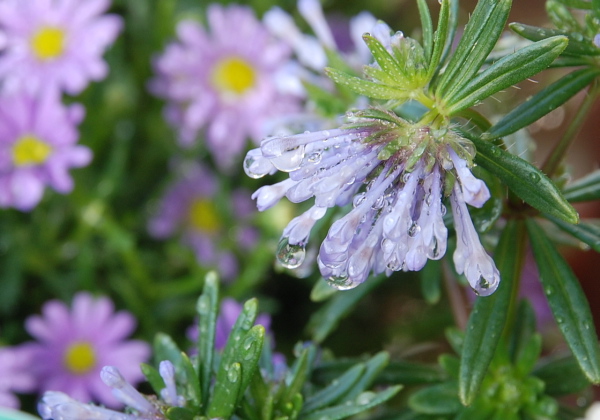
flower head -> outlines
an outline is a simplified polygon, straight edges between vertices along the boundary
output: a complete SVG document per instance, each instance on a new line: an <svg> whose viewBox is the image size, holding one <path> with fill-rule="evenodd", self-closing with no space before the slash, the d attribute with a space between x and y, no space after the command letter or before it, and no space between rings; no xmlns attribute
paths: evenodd
<svg viewBox="0 0 600 420"><path fill-rule="evenodd" d="M284 230L277 253L278 260L289 269L302 265L311 229L330 207L352 205L352 209L344 216L334 222L320 248L318 263L321 273L334 286L341 289L352 288L363 282L371 272L388 274L400 270L421 270L428 259L440 259L445 253L447 245L447 229L444 223L446 208L442 200L449 194L457 236L457 246L453 257L457 272L466 276L473 289L480 295L487 295L497 289L499 274L492 259L483 249L468 212L467 204L480 208L490 196L486 184L473 176L469 169L474 151L472 144L449 129L434 130L430 127L411 124L392 113L376 109L370 109L350 115L350 124L339 129L264 139L260 148L249 152L244 163L245 172L254 179L279 170L289 173L289 178L277 184L262 187L253 194L260 211L265 210L285 196L292 202L301 202L314 197L314 206L291 221Z"/></svg>
<svg viewBox="0 0 600 420"><path fill-rule="evenodd" d="M194 252L199 263L210 266L216 266L224 279L232 279L237 273L237 259L232 252L219 246L219 238L224 239L224 232L230 230L222 215L222 211L217 205L216 195L219 189L218 181L213 173L204 166L194 164L190 166L185 166L184 172L181 178L168 187L157 213L150 221L149 230L152 235L158 238L166 238L181 232L183 240ZM236 235L235 242L243 249L249 249L256 243L257 235L256 230L247 223L254 212L251 207L252 202L243 190L239 189L233 191L230 202L231 208L236 214L239 225L232 232Z"/></svg>
<svg viewBox="0 0 600 420"><path fill-rule="evenodd" d="M103 385L99 375L101 368L106 365L118 366L127 380L135 382L141 380L143 376L138 365L147 360L151 350L146 342L125 339L135 329L135 321L131 314L124 312L114 313L113 303L106 297L95 299L89 293L81 292L74 296L71 312L63 302L53 300L46 303L42 309L42 316L31 316L26 321L26 330L39 341L26 344L32 353L32 371L36 378L39 390L63 391L78 399L85 401L95 400L107 405L115 405L116 401L109 390Z"/></svg>
<svg viewBox="0 0 600 420"><path fill-rule="evenodd" d="M228 169L242 151L247 138L260 139L265 135L265 124L270 117L282 114L297 107L297 99L280 91L276 82L278 75L289 59L290 51L286 44L274 39L256 18L251 9L240 6L223 7L212 3L207 9L207 19L210 29L209 33L194 21L182 21L177 28L178 40L168 46L164 54L156 59L155 68L158 75L151 84L151 89L158 95L168 100L166 113L168 121L179 129L180 142L187 146L195 140L200 130L205 126L207 146L220 168Z"/></svg>
<svg viewBox="0 0 600 420"><path fill-rule="evenodd" d="M77 145L78 135L76 125L83 119L83 109L80 105L63 106L53 92L45 91L35 95L24 93L0 96L0 207L13 207L25 211L29 210L36 206L43 196L44 188L47 184L60 193L69 193L73 187L73 182L68 172L69 168L86 166L90 161L92 156L88 147Z"/></svg>
<svg viewBox="0 0 600 420"><path fill-rule="evenodd" d="M0 5L0 26L6 38L4 51L0 58L0 76L9 88L24 88L31 91L36 91L43 87L52 87L70 94L77 94L85 88L90 80L102 80L108 72L108 67L101 57L105 50L116 38L122 26L122 20L117 15L101 15L110 5L110 0L88 0L84 1L64 0L5 0Z"/></svg>
<svg viewBox="0 0 600 420"><path fill-rule="evenodd" d="M0 349L0 407L19 408L19 400L12 392L29 392L35 388L35 383L34 378L28 370L31 362L31 353L28 349L19 347L4 347Z"/></svg>

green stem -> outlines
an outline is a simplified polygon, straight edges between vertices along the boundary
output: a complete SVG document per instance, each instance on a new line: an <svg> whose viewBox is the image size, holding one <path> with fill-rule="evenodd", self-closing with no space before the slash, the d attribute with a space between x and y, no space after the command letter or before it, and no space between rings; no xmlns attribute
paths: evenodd
<svg viewBox="0 0 600 420"><path fill-rule="evenodd" d="M542 171L546 173L550 178L555 173L563 159L568 148L575 138L587 116L593 104L600 94L600 81L596 79L566 131L542 167Z"/></svg>

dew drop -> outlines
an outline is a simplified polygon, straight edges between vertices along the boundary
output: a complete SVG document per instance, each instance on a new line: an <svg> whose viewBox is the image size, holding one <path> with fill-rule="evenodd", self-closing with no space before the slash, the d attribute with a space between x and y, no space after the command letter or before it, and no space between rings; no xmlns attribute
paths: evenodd
<svg viewBox="0 0 600 420"><path fill-rule="evenodd" d="M272 164L279 170L285 172L290 172L298 169L301 165L302 161L304 158L304 146L299 146L295 148L285 152L278 156L270 159Z"/></svg>
<svg viewBox="0 0 600 420"><path fill-rule="evenodd" d="M492 155L497 157L500 156L501 152L499 148L497 147L492 147L491 149L491 153Z"/></svg>
<svg viewBox="0 0 600 420"><path fill-rule="evenodd" d="M313 151L308 157L308 161L311 163L316 164L320 162L322 157L322 152L320 151Z"/></svg>
<svg viewBox="0 0 600 420"><path fill-rule="evenodd" d="M246 174L250 177L254 179L258 179L264 177L265 173L255 171L260 167L258 159L251 155L247 155L244 161L243 167Z"/></svg>
<svg viewBox="0 0 600 420"><path fill-rule="evenodd" d="M355 208L357 207L364 202L366 194L364 192L356 195L355 196L353 199L353 207Z"/></svg>
<svg viewBox="0 0 600 420"><path fill-rule="evenodd" d="M358 284L351 281L348 277L347 273L343 273L336 276L330 276L327 280L328 284L333 287L339 290L348 290L356 287Z"/></svg>
<svg viewBox="0 0 600 420"><path fill-rule="evenodd" d="M355 180L356 182L356 176L355 178L354 176L350 178L346 183L347 185L351 185L354 184Z"/></svg>
<svg viewBox="0 0 600 420"><path fill-rule="evenodd" d="M387 266L387 268L393 271L397 271L400 270L401 266L396 257L392 257L388 262L386 266Z"/></svg>
<svg viewBox="0 0 600 420"><path fill-rule="evenodd" d="M440 212L443 217L446 214L447 210L446 206L442 204L441 203Z"/></svg>
<svg viewBox="0 0 600 420"><path fill-rule="evenodd" d="M549 286L544 289L545 294L548 296L552 295L554 291L553 287Z"/></svg>
<svg viewBox="0 0 600 420"><path fill-rule="evenodd" d="M356 399L356 404L359 405L366 405L372 402L375 397L375 393L367 391L360 394Z"/></svg>
<svg viewBox="0 0 600 420"><path fill-rule="evenodd" d="M476 282L473 288L474 292L479 296L487 296L491 294L496 290L499 283L499 278L496 276L492 277L492 279L487 279L481 275Z"/></svg>
<svg viewBox="0 0 600 420"><path fill-rule="evenodd" d="M300 244L294 245L289 244L289 237L283 237L279 242L276 255L278 260L280 264L286 268L291 269L297 268L301 265L305 258L305 246Z"/></svg>
<svg viewBox="0 0 600 420"><path fill-rule="evenodd" d="M239 369L234 368L233 365L232 365L228 371L227 377L230 382L235 383L238 381L239 377Z"/></svg>
<svg viewBox="0 0 600 420"><path fill-rule="evenodd" d="M372 207L373 210L378 210L382 208L384 206L385 202L385 198L382 194L381 196L379 196L373 204Z"/></svg>
<svg viewBox="0 0 600 420"><path fill-rule="evenodd" d="M409 228L408 230L408 234L410 237L414 237L421 231L421 227L415 222L413 220L413 222Z"/></svg>
<svg viewBox="0 0 600 420"><path fill-rule="evenodd" d="M571 34L573 39L579 42L582 42L584 39L583 35L580 33L576 32Z"/></svg>
<svg viewBox="0 0 600 420"><path fill-rule="evenodd" d="M540 175L534 172L531 172L529 175L530 180L534 183L539 183L541 179Z"/></svg>

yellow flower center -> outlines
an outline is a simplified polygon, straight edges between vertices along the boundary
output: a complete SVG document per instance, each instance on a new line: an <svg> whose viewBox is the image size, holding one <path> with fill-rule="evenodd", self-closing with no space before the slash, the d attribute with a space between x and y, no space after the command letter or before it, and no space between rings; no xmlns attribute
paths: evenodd
<svg viewBox="0 0 600 420"><path fill-rule="evenodd" d="M82 341L80 342L76 342L70 345L64 355L64 365L71 373L80 375L89 372L96 364L96 357L94 349L89 342Z"/></svg>
<svg viewBox="0 0 600 420"><path fill-rule="evenodd" d="M52 147L36 137L31 135L25 135L17 140L12 149L13 161L16 166L36 165L45 162L52 151Z"/></svg>
<svg viewBox="0 0 600 420"><path fill-rule="evenodd" d="M214 233L220 229L220 222L218 214L214 204L210 201L205 199L196 199L191 206L189 212L189 220L192 227L202 232L209 233Z"/></svg>
<svg viewBox="0 0 600 420"><path fill-rule="evenodd" d="M253 67L244 59L237 57L228 57L217 62L212 71L211 79L213 84L217 90L224 94L230 94L241 95L254 86L256 77L256 73Z"/></svg>
<svg viewBox="0 0 600 420"><path fill-rule="evenodd" d="M59 56L63 53L65 45L65 34L63 30L59 28L50 26L43 26L33 36L31 39L31 46L34 53L40 60L47 60L55 58Z"/></svg>

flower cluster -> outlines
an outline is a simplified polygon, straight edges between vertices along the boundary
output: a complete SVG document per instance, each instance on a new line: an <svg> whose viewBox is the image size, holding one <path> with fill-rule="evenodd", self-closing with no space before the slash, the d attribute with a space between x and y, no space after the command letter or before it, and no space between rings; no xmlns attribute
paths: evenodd
<svg viewBox="0 0 600 420"><path fill-rule="evenodd" d="M189 146L195 141L201 129L206 126L206 144L216 163L222 169L230 169L245 147L245 141L249 137L257 141L264 136L269 118L294 110L298 107L298 98L288 93L285 87L276 81L285 79L285 67L291 52L286 44L276 40L256 18L250 8L234 5L226 7L211 3L207 10L208 32L196 22L189 20L181 22L177 27L178 40L169 45L164 53L155 60L154 65L157 75L151 83L151 91L168 101L165 113L167 119L178 131L180 144Z"/></svg>
<svg viewBox="0 0 600 420"><path fill-rule="evenodd" d="M470 171L474 150L472 144L451 130L410 124L390 112L373 108L350 115L350 124L339 129L264 139L260 148L249 151L244 163L245 172L254 179L279 171L289 172L289 178L274 185L262 187L253 194L260 211L270 208L285 195L291 202L299 203L314 197L314 205L306 212L292 220L284 230L277 252L278 261L290 269L302 264L311 229L330 207L352 205L352 209L344 216L334 222L320 248L318 262L321 273L331 284L340 289L353 288L365 281L370 272L390 274L399 270L421 270L429 259L441 259L447 250L447 229L444 222L446 207L442 201L449 195L456 233L455 267L457 272L465 275L473 289L480 295L489 295L498 287L499 274L492 259L482 247L468 211L467 204L477 207L483 206L490 194L484 182L474 177Z"/></svg>
<svg viewBox="0 0 600 420"><path fill-rule="evenodd" d="M33 0L29 1L7 0L0 3L0 29L3 34L3 51L0 57L0 156L0 206L16 208L23 211L31 210L41 200L46 184L62 194L72 191L73 183L68 173L69 168L86 166L91 160L91 151L86 147L76 145L78 135L76 127L83 119L83 108L76 105L67 107L60 103L61 93L79 94L91 80L100 80L106 76L108 67L101 57L105 49L115 40L122 25L120 17L102 14L110 5L109 0L88 0L77 2L62 0Z"/></svg>
<svg viewBox="0 0 600 420"><path fill-rule="evenodd" d="M205 166L193 164L188 165L182 164L181 168L182 176L167 188L156 215L149 221L149 231L155 238L166 238L181 232L183 242L193 250L199 263L211 267L217 267L224 279L232 280L238 272L238 261L225 242L228 238L226 233L232 233L237 247L242 250L250 250L256 242L258 234L256 229L249 225L249 220L255 211L247 191L240 188L233 191L230 198L228 210L235 212L236 228L232 230L223 216L223 212L218 206L217 194L220 188L217 177Z"/></svg>
<svg viewBox="0 0 600 420"><path fill-rule="evenodd" d="M151 351L147 343L136 340L125 340L135 329L135 321L132 315L127 312L114 312L114 305L107 297L93 298L89 293L81 292L74 297L71 310L60 301L49 301L42 307L42 316L30 316L26 322L26 330L39 341L25 343L13 349L18 355L28 360L27 371L34 377L36 388L40 391L52 390L65 392L76 398L85 401L96 400L113 407L116 402L111 393L100 381L99 372L104 365L117 365L129 381L136 382L143 378L138 365L147 360Z"/></svg>

